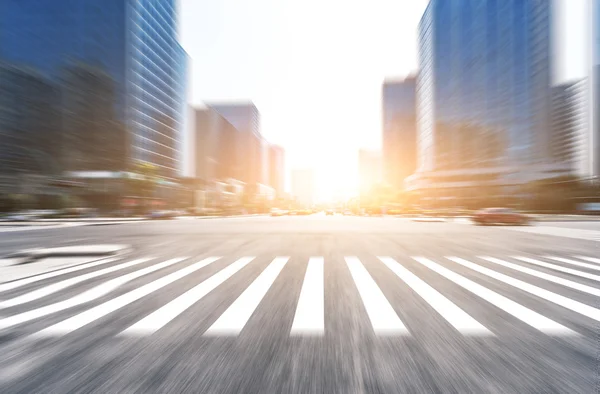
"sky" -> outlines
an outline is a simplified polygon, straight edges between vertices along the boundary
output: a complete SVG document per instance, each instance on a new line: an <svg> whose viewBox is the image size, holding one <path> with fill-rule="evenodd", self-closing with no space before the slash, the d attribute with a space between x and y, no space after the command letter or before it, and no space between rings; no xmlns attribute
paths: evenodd
<svg viewBox="0 0 600 394"><path fill-rule="evenodd" d="M337 195L350 195L356 192L359 148L377 149L381 147L381 84L385 78L401 78L417 70L417 25L429 0L179 0L181 41L191 60L189 69L191 86L188 97L192 105L201 106L204 101L239 100L253 100L261 113L261 132L269 142L281 145L286 149L286 183L289 191L290 170L296 168L316 169L318 197L324 199ZM582 6L586 0L553 0L558 4L557 25L565 38L557 52L560 56L557 81L571 79L583 73L583 65L574 61L585 50L579 26L584 13Z"/></svg>
<svg viewBox="0 0 600 394"><path fill-rule="evenodd" d="M426 5L426 0L401 1L397 0L244 0L180 0L181 41L191 59L191 91L188 95L192 105L201 105L202 101L252 99L261 112L261 132L269 142L282 145L286 151L286 178L289 182L289 170L295 168L312 168L317 171L317 188L322 199L337 193L348 194L356 190L358 148L380 148L381 126L380 95L384 77L402 77L417 69L417 25Z"/></svg>

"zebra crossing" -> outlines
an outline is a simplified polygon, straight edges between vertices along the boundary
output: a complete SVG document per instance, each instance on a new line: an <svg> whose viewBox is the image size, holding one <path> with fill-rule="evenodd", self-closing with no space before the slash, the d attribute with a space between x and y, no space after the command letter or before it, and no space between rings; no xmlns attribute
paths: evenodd
<svg viewBox="0 0 600 394"><path fill-rule="evenodd" d="M406 301L400 302L389 296L382 285L381 275L373 275L375 269L385 273L386 281L404 289L430 307L427 312L446 322L454 335L473 336L499 336L511 334L502 331L494 321L488 321L473 311L478 308L492 308L506 317L547 335L581 335L580 327L593 327L600 319L600 310L596 307L600 293L600 276L593 273L600 270L600 259L590 256L575 255L563 256L378 256L343 256L338 260L321 256L298 258L291 256L212 256L196 259L186 256L164 257L140 256L136 258L114 257L98 260L0 284L0 334L13 330L18 331L35 321L39 330L26 334L32 337L61 337L98 324L112 324L112 317L120 313L127 315L133 305L170 288L169 295L158 304L152 303L152 310L127 326L119 327L117 336L141 338L153 335L178 321L185 322L183 315L211 294L222 292L227 283L237 283L236 278L249 276L247 267L254 267L254 272L235 299L199 334L203 337L232 337L243 335L244 329L262 307L268 314L270 306L265 301L277 282L288 288L284 281L289 280L290 260L301 267L299 292L294 294L293 318L289 323L289 336L323 336L334 333L328 331L329 319L338 318L327 314L326 297L335 305L336 296L328 293L328 282L338 280L333 276L327 276L328 265L335 264L346 272L348 280L344 284L357 294L353 307L367 322L372 334L378 336L411 336L418 327L411 324ZM456 299L456 292L447 289L457 289L470 295L469 302ZM174 295L172 289L185 281L192 284ZM195 274L201 273L210 268L207 278L196 280ZM584 319L574 324L570 320L574 314ZM540 301L553 308L538 308ZM210 307L200 313L209 315Z"/></svg>

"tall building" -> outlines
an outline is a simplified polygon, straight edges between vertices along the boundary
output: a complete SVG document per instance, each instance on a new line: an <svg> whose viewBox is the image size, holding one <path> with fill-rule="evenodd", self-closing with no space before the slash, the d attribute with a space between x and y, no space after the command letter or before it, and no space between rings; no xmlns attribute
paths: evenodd
<svg viewBox="0 0 600 394"><path fill-rule="evenodd" d="M282 146L275 145L270 144L269 149L269 185L274 189L277 196L282 196L284 192L285 184L285 152Z"/></svg>
<svg viewBox="0 0 600 394"><path fill-rule="evenodd" d="M384 81L382 88L382 121L383 129L382 142L383 178L386 183L397 189L403 188L404 179L413 174L416 168L416 77L409 77L400 81Z"/></svg>
<svg viewBox="0 0 600 394"><path fill-rule="evenodd" d="M362 149L359 152L359 191L361 195L366 195L371 191L373 187L382 182L382 155L380 151L374 151Z"/></svg>
<svg viewBox="0 0 600 394"><path fill-rule="evenodd" d="M239 132L224 118L214 111L209 108L207 109L194 109L194 132L195 136L194 141L195 147L194 151L195 163L195 177L200 179L206 183L217 181L223 181L230 178L234 179L238 179L242 169L241 164L236 155L236 151L239 140Z"/></svg>
<svg viewBox="0 0 600 394"><path fill-rule="evenodd" d="M60 85L74 67L92 68L106 76L107 86L99 88L96 93L109 88L113 93L113 106L116 119L127 127L128 137L113 141L114 145L127 143L128 158L142 160L157 165L164 176L176 176L181 170L181 140L185 107L185 91L186 55L177 41L175 0L89 0L81 2L26 0L0 2L0 58L17 65L30 67ZM85 101L87 92L83 91L78 94Z"/></svg>
<svg viewBox="0 0 600 394"><path fill-rule="evenodd" d="M263 167L263 139L260 133L260 113L254 104L250 102L238 103L232 103L207 103L208 107L216 112L234 126L236 130L240 133L240 142L237 146L236 156L241 160L243 171L240 179L248 184L265 183Z"/></svg>
<svg viewBox="0 0 600 394"><path fill-rule="evenodd" d="M592 46L591 54L592 66L589 72L589 77L591 97L590 103L591 115L590 120L591 128L591 142L587 153L590 157L588 170L589 176L600 177L600 0L591 0L592 5L591 20L592 38L591 42Z"/></svg>
<svg viewBox="0 0 600 394"><path fill-rule="evenodd" d="M292 194L298 203L304 206L309 206L313 205L315 197L315 180L314 171L309 169L297 169L292 171Z"/></svg>
<svg viewBox="0 0 600 394"><path fill-rule="evenodd" d="M555 176L566 169L552 161L550 132L551 88L551 1L486 1L482 2L431 0L419 24L419 58L420 68L417 83L417 133L418 164L417 173L408 179L407 184L410 188L421 188L435 183L447 186L476 187L482 184L503 187Z"/></svg>
<svg viewBox="0 0 600 394"><path fill-rule="evenodd" d="M572 173L583 178L589 177L590 160L589 147L591 143L586 92L588 81L584 79L576 82L566 83L553 87L551 154L554 162L566 164Z"/></svg>

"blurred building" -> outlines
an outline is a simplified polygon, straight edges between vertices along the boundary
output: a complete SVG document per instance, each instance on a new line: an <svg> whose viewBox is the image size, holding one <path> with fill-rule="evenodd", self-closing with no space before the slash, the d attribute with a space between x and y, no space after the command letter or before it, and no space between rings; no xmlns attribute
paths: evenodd
<svg viewBox="0 0 600 394"><path fill-rule="evenodd" d="M589 148L591 144L587 100L587 80L562 84L553 88L551 152L554 162L566 164L572 173L581 177L588 177L591 157Z"/></svg>
<svg viewBox="0 0 600 394"><path fill-rule="evenodd" d="M209 107L205 109L194 109L194 116L195 172L195 176L207 184L213 182L230 178L237 180L242 173L242 162L237 155L237 149L240 142L240 134L236 128L223 117Z"/></svg>
<svg viewBox="0 0 600 394"><path fill-rule="evenodd" d="M97 90L67 90L67 104L81 111L74 114L68 106L60 111L71 127L67 132L84 134L87 130L77 126L87 113L92 117L85 120L86 124L102 118L105 108L94 113L92 104L84 112L80 100L89 101L98 100L102 92L109 91L115 118L122 125L121 132L127 131L127 137L112 139L113 157L122 149L130 158L143 160L157 165L164 176L175 176L180 170L180 156L185 100L185 80L186 55L177 42L177 33L175 0L88 0L84 2L21 0L0 2L0 59L22 66L31 67L64 89L63 83L78 83L82 89L91 86ZM84 166L88 164L69 161L69 165ZM98 85L102 79L106 86ZM93 145L95 139L86 142ZM74 74L73 68L80 68ZM98 124L97 128L106 126Z"/></svg>
<svg viewBox="0 0 600 394"><path fill-rule="evenodd" d="M360 195L365 195L371 192L374 187L382 182L383 178L382 173L382 155L380 151L374 151L362 149L359 152L359 189Z"/></svg>
<svg viewBox="0 0 600 394"><path fill-rule="evenodd" d="M274 189L277 196L282 197L284 193L285 183L285 152L282 146L275 145L270 144L269 147L269 185Z"/></svg>
<svg viewBox="0 0 600 394"><path fill-rule="evenodd" d="M590 121L591 127L591 143L589 147L590 163L589 176L600 177L600 0L592 0L591 24L592 32L592 38L591 42L592 46L591 54L592 66L589 72L589 80L591 88L591 107L590 105L591 113Z"/></svg>
<svg viewBox="0 0 600 394"><path fill-rule="evenodd" d="M292 171L292 194L296 200L297 203L304 206L313 206L315 195L315 178L314 171L309 169L297 169Z"/></svg>
<svg viewBox="0 0 600 394"><path fill-rule="evenodd" d="M382 119L383 129L382 142L383 178L385 182L396 189L402 189L404 180L415 172L416 168L416 77L409 77L400 81L384 81L382 88Z"/></svg>
<svg viewBox="0 0 600 394"><path fill-rule="evenodd" d="M236 147L236 155L239 159L242 172L240 179L248 184L261 183L267 183L263 169L263 139L260 133L260 113L254 104L250 102L239 103L234 102L230 103L207 103L208 107L216 112L234 126L239 133L239 142Z"/></svg>
<svg viewBox="0 0 600 394"><path fill-rule="evenodd" d="M56 85L39 73L32 69L21 67L8 63L0 63L0 173L9 174L19 176L25 173L35 174L56 175L61 171L57 159L60 153L60 108L58 104L60 95Z"/></svg>
<svg viewBox="0 0 600 394"><path fill-rule="evenodd" d="M551 120L551 1L489 1L479 2L431 0L419 24L419 56L420 68L417 83L417 127L418 171L406 181L408 189L426 189L434 185L451 193L453 188L461 188L468 196L470 188L482 186L496 187L496 194L511 190L510 186L564 174L568 169L552 161Z"/></svg>

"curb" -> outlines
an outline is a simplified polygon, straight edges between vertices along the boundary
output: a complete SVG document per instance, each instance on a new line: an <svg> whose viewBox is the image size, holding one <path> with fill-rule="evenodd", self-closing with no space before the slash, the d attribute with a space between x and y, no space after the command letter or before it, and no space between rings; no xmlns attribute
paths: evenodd
<svg viewBox="0 0 600 394"><path fill-rule="evenodd" d="M92 256L104 257L127 253L132 250L131 245L118 245L109 250L88 250L74 249L78 247L69 246L63 247L29 249L23 250L6 255L1 257L8 259L20 259L22 260L12 265L28 264L44 258L53 257L79 257Z"/></svg>

